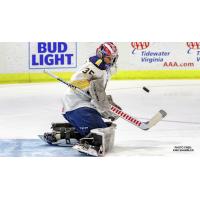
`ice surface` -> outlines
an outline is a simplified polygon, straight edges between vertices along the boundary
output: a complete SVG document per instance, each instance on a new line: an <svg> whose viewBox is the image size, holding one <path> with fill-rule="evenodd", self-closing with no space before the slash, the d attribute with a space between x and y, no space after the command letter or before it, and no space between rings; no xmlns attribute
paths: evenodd
<svg viewBox="0 0 200 200"><path fill-rule="evenodd" d="M121 119L117 120L117 127L114 150L106 156L126 156L149 155L172 155L199 154L200 150L200 80L159 80L148 81L111 81L108 85L107 93L112 94L116 102L122 107L124 111L144 121L150 119L155 113L161 109L165 110L168 114L164 120L148 131L143 131ZM6 148L6 145L3 145L3 139L37 139L37 135L50 130L50 126L51 122L63 122L65 121L61 114L61 99L65 92L66 86L60 83L43 83L41 84L26 84L0 85L0 140L0 147ZM173 152L174 146L190 146L195 150L192 152ZM146 86L150 91L149 93L145 92L141 87ZM35 148L32 149L34 155Z"/></svg>
<svg viewBox="0 0 200 200"><path fill-rule="evenodd" d="M86 156L85 154L81 154L75 150L69 147L53 146L49 145L45 143L39 139L4 139L0 140L0 157L49 157L75 157Z"/></svg>

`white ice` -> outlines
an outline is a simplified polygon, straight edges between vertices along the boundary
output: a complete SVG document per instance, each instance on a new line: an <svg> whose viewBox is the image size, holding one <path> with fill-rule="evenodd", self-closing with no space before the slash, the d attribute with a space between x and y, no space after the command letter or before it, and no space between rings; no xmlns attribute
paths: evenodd
<svg viewBox="0 0 200 200"><path fill-rule="evenodd" d="M161 109L165 110L168 114L166 118L150 130L146 131L141 130L120 118L117 122L117 128L115 140L115 148L106 156L126 156L149 155L171 155L200 154L200 80L152 80L142 81L138 80L136 81L111 81L108 86L107 93L112 94L116 102L122 107L124 111L144 121L150 119L155 113ZM66 86L61 83L45 83L39 84L22 84L0 85L0 139L17 138L37 138L37 135L50 130L50 126L51 122L63 122L65 121L61 114L61 99L65 92ZM190 146L195 150L192 152L173 152L174 146ZM149 93L145 92L141 87L145 86L150 89Z"/></svg>

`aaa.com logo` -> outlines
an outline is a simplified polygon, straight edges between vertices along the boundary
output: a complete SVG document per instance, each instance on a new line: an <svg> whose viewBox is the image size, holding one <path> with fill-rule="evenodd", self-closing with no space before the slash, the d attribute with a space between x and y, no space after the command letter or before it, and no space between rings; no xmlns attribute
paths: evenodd
<svg viewBox="0 0 200 200"><path fill-rule="evenodd" d="M146 49L150 46L150 42L131 42L131 45L133 48L132 54L134 54L136 50L142 50Z"/></svg>

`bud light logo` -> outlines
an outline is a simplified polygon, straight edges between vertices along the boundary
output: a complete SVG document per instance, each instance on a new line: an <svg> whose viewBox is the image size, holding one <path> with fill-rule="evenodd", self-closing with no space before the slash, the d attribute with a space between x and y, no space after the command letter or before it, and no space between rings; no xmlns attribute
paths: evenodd
<svg viewBox="0 0 200 200"><path fill-rule="evenodd" d="M76 43L58 42L39 42L37 43L29 43L29 68L32 69L43 69L68 68L73 68L77 66L77 45Z"/></svg>

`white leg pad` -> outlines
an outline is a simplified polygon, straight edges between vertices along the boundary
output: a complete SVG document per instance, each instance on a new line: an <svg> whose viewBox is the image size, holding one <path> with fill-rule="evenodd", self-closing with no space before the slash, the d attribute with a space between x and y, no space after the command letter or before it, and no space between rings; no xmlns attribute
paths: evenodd
<svg viewBox="0 0 200 200"><path fill-rule="evenodd" d="M98 136L102 136L102 144L101 148L102 156L104 156L107 152L111 151L114 145L115 134L116 124L112 123L111 126L110 126L106 128L102 128L92 129L90 133L91 134L96 134Z"/></svg>

